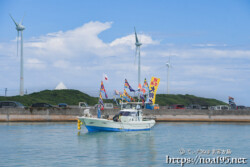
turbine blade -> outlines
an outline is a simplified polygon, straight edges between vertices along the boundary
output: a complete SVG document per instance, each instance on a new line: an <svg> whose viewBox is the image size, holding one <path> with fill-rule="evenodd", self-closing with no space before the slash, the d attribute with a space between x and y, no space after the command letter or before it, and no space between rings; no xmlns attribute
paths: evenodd
<svg viewBox="0 0 250 167"><path fill-rule="evenodd" d="M136 31L135 27L134 26L135 33L135 37L136 43L140 43L139 42Z"/></svg>
<svg viewBox="0 0 250 167"><path fill-rule="evenodd" d="M24 14L22 19L19 24L21 24L21 26L25 15L26 14Z"/></svg>
<svg viewBox="0 0 250 167"><path fill-rule="evenodd" d="M17 31L17 55L18 57L18 53L19 41L19 31Z"/></svg>
<svg viewBox="0 0 250 167"><path fill-rule="evenodd" d="M17 27L18 25L11 15L9 14L11 18L15 24Z"/></svg>

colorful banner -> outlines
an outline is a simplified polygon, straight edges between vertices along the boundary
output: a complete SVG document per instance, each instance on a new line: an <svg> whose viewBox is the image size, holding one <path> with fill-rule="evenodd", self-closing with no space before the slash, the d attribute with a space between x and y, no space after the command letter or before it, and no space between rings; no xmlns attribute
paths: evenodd
<svg viewBox="0 0 250 167"><path fill-rule="evenodd" d="M151 80L149 88L149 103L155 104L156 93L157 91L160 80L160 78L158 78L152 77Z"/></svg>
<svg viewBox="0 0 250 167"><path fill-rule="evenodd" d="M130 86L126 78L125 81L124 88L129 88Z"/></svg>
<svg viewBox="0 0 250 167"><path fill-rule="evenodd" d="M127 101L129 102L133 100L134 99L130 96L128 94L124 88L123 98Z"/></svg>
<svg viewBox="0 0 250 167"><path fill-rule="evenodd" d="M118 105L117 99L115 95L113 97L113 101Z"/></svg>
<svg viewBox="0 0 250 167"><path fill-rule="evenodd" d="M100 91L99 99L99 103L103 106L104 106L103 101L102 95Z"/></svg>
<svg viewBox="0 0 250 167"><path fill-rule="evenodd" d="M106 100L108 97L106 91L104 87L103 81L101 81L101 86L100 91L105 94Z"/></svg>
<svg viewBox="0 0 250 167"><path fill-rule="evenodd" d="M126 78L125 81L124 88L128 88L130 91L131 92L135 92L135 91L129 84Z"/></svg>
<svg viewBox="0 0 250 167"><path fill-rule="evenodd" d="M100 91L99 97L101 100L102 98L103 100L102 95Z"/></svg>
<svg viewBox="0 0 250 167"><path fill-rule="evenodd" d="M140 83L138 86L138 91L141 91L142 87Z"/></svg>
<svg viewBox="0 0 250 167"><path fill-rule="evenodd" d="M140 95L140 99L142 99L143 104L145 101L145 99L143 95Z"/></svg>
<svg viewBox="0 0 250 167"><path fill-rule="evenodd" d="M143 88L148 91L149 91L149 87L146 79L146 77L144 81Z"/></svg>
<svg viewBox="0 0 250 167"><path fill-rule="evenodd" d="M146 91L141 85L140 83L138 87L138 92L143 92L144 95L146 92Z"/></svg>

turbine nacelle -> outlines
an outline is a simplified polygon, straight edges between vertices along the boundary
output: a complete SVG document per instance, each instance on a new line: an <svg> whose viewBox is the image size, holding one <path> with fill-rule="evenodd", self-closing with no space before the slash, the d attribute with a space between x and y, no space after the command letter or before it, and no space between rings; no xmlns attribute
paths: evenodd
<svg viewBox="0 0 250 167"><path fill-rule="evenodd" d="M170 57L169 55L169 59L166 63L167 68L168 68L172 67L170 61Z"/></svg>
<svg viewBox="0 0 250 167"><path fill-rule="evenodd" d="M25 28L23 25L18 24L16 27L17 32L18 31L22 31L26 29Z"/></svg>
<svg viewBox="0 0 250 167"><path fill-rule="evenodd" d="M138 43L140 42L136 43L135 42L136 47L138 47L142 45L142 43Z"/></svg>
<svg viewBox="0 0 250 167"><path fill-rule="evenodd" d="M170 63L167 62L166 65L169 69L170 66Z"/></svg>

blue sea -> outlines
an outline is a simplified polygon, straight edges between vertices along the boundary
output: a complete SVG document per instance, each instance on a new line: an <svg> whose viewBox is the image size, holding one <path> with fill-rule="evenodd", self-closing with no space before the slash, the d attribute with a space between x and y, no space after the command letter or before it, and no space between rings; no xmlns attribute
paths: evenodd
<svg viewBox="0 0 250 167"><path fill-rule="evenodd" d="M48 166L73 167L84 166L88 167L93 166L120 166L125 167L132 166L136 167L147 166L193 166L220 167L232 166L245 167L250 166L250 124L200 123L157 123L151 131L129 132L100 132L88 133L86 128L82 127L80 133L77 129L77 123L0 123L0 167L11 166L28 166L32 167L41 166ZM211 159L219 157L238 158L245 158L245 163L241 160L238 165L232 164L217 164ZM191 162L188 164L181 164L170 159L167 160L167 156L170 158L182 158L182 160L187 162L187 158L199 158L208 157L207 164L204 164L205 160L202 164Z"/></svg>

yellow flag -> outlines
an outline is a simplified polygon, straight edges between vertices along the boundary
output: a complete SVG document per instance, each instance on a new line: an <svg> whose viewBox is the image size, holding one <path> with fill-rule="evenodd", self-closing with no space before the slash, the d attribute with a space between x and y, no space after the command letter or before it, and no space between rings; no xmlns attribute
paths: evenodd
<svg viewBox="0 0 250 167"><path fill-rule="evenodd" d="M160 80L160 78L158 78L152 77L151 80L149 88L150 92L149 90L149 103L155 104L156 93L157 91Z"/></svg>

